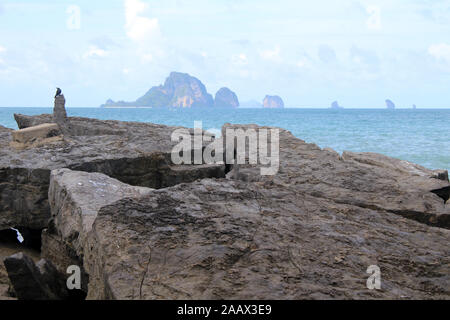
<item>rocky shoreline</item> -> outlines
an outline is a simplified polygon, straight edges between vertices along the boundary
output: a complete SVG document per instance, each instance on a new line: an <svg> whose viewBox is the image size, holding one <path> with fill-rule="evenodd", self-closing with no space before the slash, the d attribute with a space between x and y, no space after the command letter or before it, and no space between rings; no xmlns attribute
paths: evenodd
<svg viewBox="0 0 450 320"><path fill-rule="evenodd" d="M34 266L22 256L15 256L10 265L25 264L28 273L39 279L33 286L51 298L68 299L59 286L61 277L67 277L67 267L75 265L81 268L83 297L90 299L450 299L450 202L450 185L447 171L426 169L418 165L377 154L346 152L342 154L307 143L280 128L280 170L275 176L260 176L258 165L173 165L170 156L175 143L171 141L171 134L177 127L150 124L67 117L61 125L53 115L29 116L15 115L20 130L30 128L25 134L0 127L0 230L15 228L39 232L42 261ZM366 288L367 267L378 265L382 273L382 290L370 290ZM11 286L20 298L19 280L8 270ZM56 134L44 129L40 125L57 122L61 130ZM265 129L259 125L227 125L222 128ZM5 286L5 273L0 270L0 290ZM188 139L195 139L190 129ZM30 131L37 135L29 139Z"/></svg>

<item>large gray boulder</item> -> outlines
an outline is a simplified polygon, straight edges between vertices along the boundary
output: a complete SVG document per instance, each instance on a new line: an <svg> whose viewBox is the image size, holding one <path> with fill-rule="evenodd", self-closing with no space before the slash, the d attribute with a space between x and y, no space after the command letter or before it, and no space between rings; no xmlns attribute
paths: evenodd
<svg viewBox="0 0 450 320"><path fill-rule="evenodd" d="M52 123L53 121L53 115L49 114L45 114L34 116L30 116L19 114L14 114L15 122L16 120L19 129L24 129L35 126L47 123Z"/></svg>
<svg viewBox="0 0 450 320"><path fill-rule="evenodd" d="M52 220L60 236L65 239L69 239L68 244L80 255L81 255L86 236L92 228L92 225L97 217L97 213L101 207L111 204L123 198L134 198L146 195L155 189L131 186L99 173L78 172L67 169L59 169L51 172L49 192L49 200L52 216Z"/></svg>
<svg viewBox="0 0 450 320"><path fill-rule="evenodd" d="M447 171L432 171L411 163L375 154L336 153L299 140L280 128L280 170L274 176L260 176L260 166L244 165L233 175L238 166L232 167L231 176L237 179L208 179L157 190L145 190L145 196L136 193L108 205L101 193L94 192L93 185L115 184L106 177L64 170L52 175L50 194L55 223L55 234L82 258L83 267L89 278L89 299L406 299L448 299L450 280L446 266L450 263L448 245L450 238L448 227L449 208L444 199L449 186ZM371 291L366 288L367 268L373 264L382 269L382 291ZM228 127L261 130L258 126L225 125L224 130ZM82 228L84 217L89 217L89 228ZM83 179L91 182L78 184Z"/></svg>
<svg viewBox="0 0 450 320"><path fill-rule="evenodd" d="M450 196L450 187L447 170L430 170L412 163L377 154L344 152L342 156L330 149L322 149L314 144L309 144L293 136L289 131L278 128L280 139L279 161L279 170L275 176L261 176L260 171L261 165L244 165L236 166L236 172L230 172L229 176L245 181L262 182L269 182L283 186L287 186L298 192L325 199L332 202L390 212L434 226L450 228L450 208L446 202ZM223 129L223 136L226 137L226 129L253 129L257 131L261 129L269 130L275 128L259 127L255 125L234 125L226 124Z"/></svg>
<svg viewBox="0 0 450 320"><path fill-rule="evenodd" d="M121 199L139 197L150 193L153 189L128 185L102 174L96 173L77 172L66 169L52 170L49 191L49 200L52 216L49 228L42 233L42 257L51 261L61 273L65 273L69 266L76 265L80 267L83 272L82 280L84 292L88 291L87 285L89 278L84 268L82 257L84 256L84 247L88 246L86 239L101 207L111 204Z"/></svg>
<svg viewBox="0 0 450 320"><path fill-rule="evenodd" d="M101 172L128 184L153 188L161 188L206 177L225 177L225 165L173 165L171 158L172 149L179 142L170 140L172 133L181 127L172 127L151 124L115 121L104 121L80 118L76 121L71 121L72 128L78 128L80 135L66 136L62 140L22 150L18 150L12 147L9 133L0 136L0 229L6 229L10 227L21 226L37 229L45 228L50 217L50 208L48 202L48 192L51 170L66 168L88 172ZM194 130L188 130L188 139L193 139Z"/></svg>
<svg viewBox="0 0 450 320"><path fill-rule="evenodd" d="M261 165L227 165L228 179L224 178L226 171L223 165L172 165L169 153L175 143L169 140L174 128L147 124L107 122L121 132L117 135L75 136L65 141L29 150L14 151L0 138L0 188L2 196L0 203L0 228L34 223L37 228L48 227L43 236L42 254L61 272L70 264L80 265L83 273L83 288L91 299L436 299L450 299L449 248L450 185L447 171L427 169L411 163L376 154L346 152L342 154L304 142L285 130L251 125L225 125L223 129L279 130L279 170L269 176L261 176ZM367 290L367 267L378 265L382 273L382 290ZM18 197L28 201L14 202ZM10 197L2 197L6 190Z"/></svg>
<svg viewBox="0 0 450 320"><path fill-rule="evenodd" d="M116 121L105 121L94 119L79 117L68 117L67 119L70 123L70 136L89 136L112 135L120 135L126 133L127 129L122 126ZM36 116L30 116L19 114L15 114L14 116L19 128L20 129L24 129L42 124L55 122L52 114L44 114Z"/></svg>
<svg viewBox="0 0 450 320"><path fill-rule="evenodd" d="M446 267L450 262L448 247L450 231L431 227L386 211L339 203L328 199L297 192L288 185L284 186L268 182L254 183L221 179L207 179L196 182L148 192L146 196L126 198L105 206L86 209L86 203L81 196L74 202L70 192L65 205L62 196L51 196L59 200L54 209L63 208L78 215L80 222L85 212L97 211L91 229L79 228L81 238L87 239L78 248L84 259L84 268L89 275L89 299L294 299L449 299L450 278ZM372 265L378 265L382 271L382 290L368 290L366 269ZM61 180L62 176L54 175L55 182ZM68 183L75 183L77 179L67 179ZM60 189L51 189L55 192L65 193ZM67 215L62 220L72 221ZM86 185L86 191L93 190Z"/></svg>

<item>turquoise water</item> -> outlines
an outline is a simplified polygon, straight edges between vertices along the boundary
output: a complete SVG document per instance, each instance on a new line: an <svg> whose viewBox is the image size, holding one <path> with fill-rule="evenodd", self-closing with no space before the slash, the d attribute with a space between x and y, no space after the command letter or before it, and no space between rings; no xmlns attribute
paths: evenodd
<svg viewBox="0 0 450 320"><path fill-rule="evenodd" d="M203 129L220 128L225 122L236 123L253 123L261 125L278 126L289 130L296 136L308 142L315 143L321 147L329 147L339 152L346 150L357 152L376 152L417 163L432 169L450 169L450 110L446 109L424 110L389 110L363 109L341 110L311 109L247 109L225 110L184 110L162 109L132 109L68 108L69 116L78 116L105 119L148 122L189 127L194 127L194 121L203 121ZM0 124L12 128L18 128L13 118L13 113L21 113L30 115L53 112L51 108L0 108Z"/></svg>

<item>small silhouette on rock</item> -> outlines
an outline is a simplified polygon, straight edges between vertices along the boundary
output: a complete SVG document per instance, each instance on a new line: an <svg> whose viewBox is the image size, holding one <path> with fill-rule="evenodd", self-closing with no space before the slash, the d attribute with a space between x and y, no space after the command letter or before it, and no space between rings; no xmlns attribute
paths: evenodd
<svg viewBox="0 0 450 320"><path fill-rule="evenodd" d="M58 87L55 95L55 98L61 95L62 94L62 90L59 88Z"/></svg>

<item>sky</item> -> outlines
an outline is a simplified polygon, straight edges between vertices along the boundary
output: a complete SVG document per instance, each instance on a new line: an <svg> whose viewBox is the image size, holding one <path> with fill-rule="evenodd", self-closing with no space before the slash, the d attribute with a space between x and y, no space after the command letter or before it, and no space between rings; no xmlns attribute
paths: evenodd
<svg viewBox="0 0 450 320"><path fill-rule="evenodd" d="M450 108L450 0L321 0L309 1L287 0L81 0L0 0L0 107L48 107L52 105L55 87L62 87L69 107L96 107L108 99L134 101L153 86L162 84L171 71L185 72L200 79L212 95L225 86L235 91L241 101L254 100L262 101L266 94L281 96L288 107L329 107L332 101L338 100L340 105L350 108L384 108L386 99L392 99L398 107L410 108L414 103L420 108Z"/></svg>

